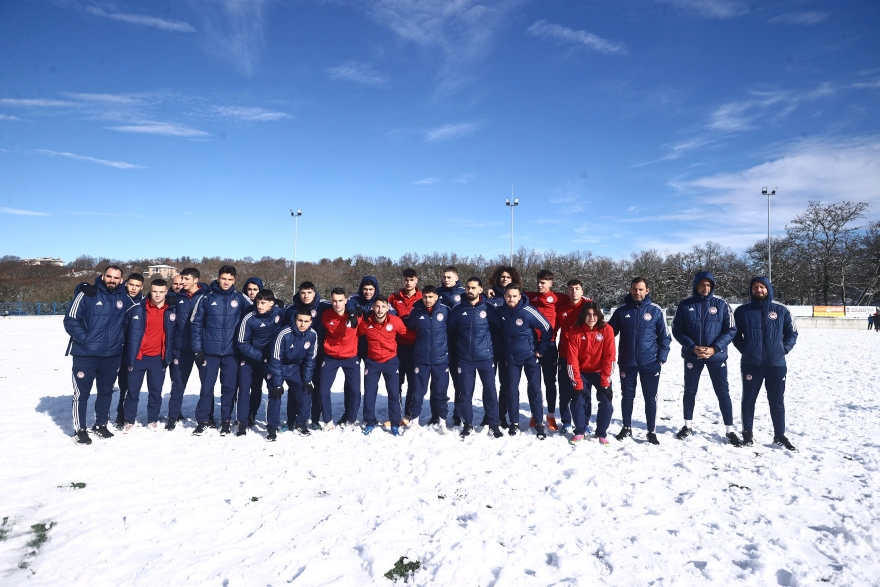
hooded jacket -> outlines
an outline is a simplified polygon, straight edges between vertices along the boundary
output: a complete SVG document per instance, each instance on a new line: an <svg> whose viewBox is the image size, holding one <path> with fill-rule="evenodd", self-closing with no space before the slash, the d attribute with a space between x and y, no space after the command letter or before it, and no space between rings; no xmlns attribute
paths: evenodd
<svg viewBox="0 0 880 587"><path fill-rule="evenodd" d="M302 309L308 310L312 317L312 324L311 328L315 331L318 337L319 346L318 353L322 352L323 344L325 333L322 320L322 316L325 311L332 310L332 306L329 300L322 299L320 295L316 291L314 300L309 304L304 304L299 295L296 295L291 303L284 309L283 324L295 328L295 315Z"/></svg>
<svg viewBox="0 0 880 587"><path fill-rule="evenodd" d="M418 300L405 322L409 331L414 333L415 338L414 355L414 363L426 365L448 364L449 360L447 328L449 323L449 308L438 302L429 310L422 300Z"/></svg>
<svg viewBox="0 0 880 587"><path fill-rule="evenodd" d="M616 309L608 322L614 330L615 335L620 334L619 344L618 363L623 368L645 367L657 362L666 363L670 349L671 335L667 326L665 313L659 305L653 303L649 294L640 302L633 301L631 295L627 294L624 299L624 303Z"/></svg>
<svg viewBox="0 0 880 587"><path fill-rule="evenodd" d="M437 286L436 291L439 297L439 301L449 308L453 308L463 301L464 301L466 291L459 279L453 287Z"/></svg>
<svg viewBox="0 0 880 587"><path fill-rule="evenodd" d="M241 309L251 302L245 295L235 289L234 285L224 291L216 280L211 283L209 292L201 297L196 301L190 318L192 347L193 353L202 352L207 355L216 356L226 356L235 354L234 342L241 315Z"/></svg>
<svg viewBox="0 0 880 587"><path fill-rule="evenodd" d="M176 313L179 318L175 323L175 350L181 350L192 352L192 344L191 323L190 318L194 306L198 299L210 291L207 285L203 283L199 283L196 291L191 296L186 292L182 290L176 296Z"/></svg>
<svg viewBox="0 0 880 587"><path fill-rule="evenodd" d="M144 337L147 331L147 325L153 312L148 311L147 304L153 303L148 299L131 307L126 313L125 323L126 341L122 364L126 366L133 366L140 352ZM177 320L176 305L166 304L162 313L165 339L164 346L163 365L168 366L173 358L175 334L175 328Z"/></svg>
<svg viewBox="0 0 880 587"><path fill-rule="evenodd" d="M495 359L495 348L501 344L498 338L500 323L497 309L486 301L485 297L481 295L476 305L472 305L465 301L449 311L448 338L450 347L454 347L456 358L461 361L476 362Z"/></svg>
<svg viewBox="0 0 880 587"><path fill-rule="evenodd" d="M125 312L128 306L128 297L122 284L111 292L105 286L101 276L97 276L94 286L96 291L95 296L87 296L77 287L74 293L74 299L63 320L64 328L71 338L68 350L74 356L112 357L122 355L124 343L124 328Z"/></svg>
<svg viewBox="0 0 880 587"><path fill-rule="evenodd" d="M751 279L749 287L751 301L738 307L734 312L734 318L736 333L733 339L734 346L741 352L741 364L767 367L777 367L786 365L785 355L789 353L796 343L798 332L789 312L785 306L773 301L774 292L769 280L762 275ZM757 301L751 293L752 285L757 282L761 282L767 287L768 295L767 300Z"/></svg>
<svg viewBox="0 0 880 587"><path fill-rule="evenodd" d="M295 327L285 326L279 331L274 340L270 342L270 350L267 379L270 386L274 387L281 386L285 379L294 379L293 374L295 370L299 369L300 381L304 384L311 382L313 378L318 348L316 332L311 328L302 333Z"/></svg>
<svg viewBox="0 0 880 587"><path fill-rule="evenodd" d="M543 355L547 353L550 346L553 332L550 324L544 316L535 307L525 304L521 298L516 307L511 309L507 304L499 307L497 311L500 318L500 336L503 346L505 360L509 363L522 365L528 360L536 358L536 353Z"/></svg>
<svg viewBox="0 0 880 587"><path fill-rule="evenodd" d="M255 361L261 361L268 356L268 344L273 341L283 325L282 320L283 309L274 306L268 311L261 315L254 309L244 315L239 324L235 340L235 348L240 356Z"/></svg>
<svg viewBox="0 0 880 587"><path fill-rule="evenodd" d="M676 310L672 325L672 334L682 347L681 356L688 360L699 360L693 350L695 346L712 346L716 353L706 362L724 362L728 357L727 348L736 333L732 310L722 298L714 296L715 282L713 274L708 271L696 273L693 283L693 295L681 301ZM711 281L711 290L707 297L697 293L697 284L704 279Z"/></svg>
<svg viewBox="0 0 880 587"><path fill-rule="evenodd" d="M349 302L346 307L352 309L356 306L360 307L366 316L372 309L373 300L380 294L379 284L376 278L370 275L367 275L362 278L358 287L358 292L349 296ZM365 285L373 285L375 289L375 292L372 298L368 301L363 295L362 290Z"/></svg>

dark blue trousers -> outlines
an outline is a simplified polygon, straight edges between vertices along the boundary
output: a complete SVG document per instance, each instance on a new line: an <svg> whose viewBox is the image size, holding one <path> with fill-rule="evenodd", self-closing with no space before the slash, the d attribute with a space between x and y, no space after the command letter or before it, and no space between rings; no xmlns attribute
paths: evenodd
<svg viewBox="0 0 880 587"><path fill-rule="evenodd" d="M74 429L78 430L87 428L87 405L93 382L97 391L95 406L95 425L100 426L107 425L109 418L109 411L112 404L113 385L117 378L121 362L121 355L111 357L92 357L74 356L72 363L72 373L73 393L72 410Z"/></svg>
<svg viewBox="0 0 880 587"><path fill-rule="evenodd" d="M168 407L168 421L175 421L180 417L184 393L195 362L194 355L191 351L183 350L175 350L173 353L173 359L169 369L172 382Z"/></svg>
<svg viewBox="0 0 880 587"><path fill-rule="evenodd" d="M584 384L584 389L580 391L572 390L573 397L569 407L573 417L575 435L584 434L589 423L591 415L591 405L592 389L596 388L598 403L596 431L596 437L605 438L607 434L613 412L613 405L612 400L599 390L601 383L601 373L581 373L581 377Z"/></svg>
<svg viewBox="0 0 880 587"><path fill-rule="evenodd" d="M506 421L508 414L508 401L509 375L505 365L505 361L502 359L496 360L495 367L495 371L499 382L498 390L499 420L502 416Z"/></svg>
<svg viewBox="0 0 880 587"><path fill-rule="evenodd" d="M147 404L147 423L158 422L162 397L162 389L165 378L165 366L160 355L154 356L144 356L141 360L136 359L133 365L124 369L128 370L128 379L129 389L125 401L125 422L135 424L139 400L139 396L145 376L147 380L148 399Z"/></svg>
<svg viewBox="0 0 880 587"><path fill-rule="evenodd" d="M421 414L424 398L428 390L430 379L430 397L429 401L431 409L432 417L437 417L445 420L448 416L448 397L447 392L449 384L449 370L446 364L431 365L423 364L417 364L414 368L415 388L413 400L409 414L414 419L418 419Z"/></svg>
<svg viewBox="0 0 880 587"><path fill-rule="evenodd" d="M457 357L453 357L450 353L449 360L449 373L453 388L453 417L462 418L460 408L461 394L461 390L459 364Z"/></svg>
<svg viewBox="0 0 880 587"><path fill-rule="evenodd" d="M214 389L219 374L221 389L221 419L225 421L231 419L231 409L233 399L237 386L238 362L233 355L221 356L212 356L208 355L204 366L199 369L205 373L201 383L200 395L195 414L197 422L206 424L212 412L212 407L214 403Z"/></svg>
<svg viewBox="0 0 880 587"><path fill-rule="evenodd" d="M519 384L524 370L527 380L527 393L531 414L537 424L543 420L543 404L541 394L541 378L542 368L539 358L535 357L523 364L506 363L506 368L508 372L509 384L507 392L508 398L508 415L510 419L510 424L519 424Z"/></svg>
<svg viewBox="0 0 880 587"><path fill-rule="evenodd" d="M404 382L407 382L405 398L404 404L405 408L403 413L407 416L411 414L411 408L415 393L415 370L414 345L404 345L398 344L398 350L397 357L399 361L399 386L402 397L404 394Z"/></svg>
<svg viewBox="0 0 880 587"><path fill-rule="evenodd" d="M766 389L774 432L774 437L785 436L785 417L784 396L787 367L760 367L742 364L741 366L743 390L741 407L742 413L743 430L752 432L756 402L763 382Z"/></svg>
<svg viewBox="0 0 880 587"><path fill-rule="evenodd" d="M685 420L693 420L693 414L695 406L695 400L701 374L704 365L708 371L718 401L724 424L729 427L733 425L732 405L729 393L727 370L727 360L708 362L704 360L685 359L684 364L684 389L683 408Z"/></svg>
<svg viewBox="0 0 880 587"><path fill-rule="evenodd" d="M399 360L396 356L387 361L381 362L374 361L368 358L364 360L364 395L363 418L366 424L377 425L377 419L375 413L375 408L380 377L384 379L388 400L388 416L392 426L398 425L401 419Z"/></svg>
<svg viewBox="0 0 880 587"><path fill-rule="evenodd" d="M320 369L320 397L323 423L332 422L332 412L331 389L336 377L338 369L342 368L345 379L344 390L344 413L349 423L354 423L357 419L357 415L360 408L361 398L360 363L358 357L354 357L346 359L337 359L326 355Z"/></svg>
<svg viewBox="0 0 880 587"><path fill-rule="evenodd" d="M494 361L488 359L480 362L458 361L458 374L460 390L460 398L459 402L461 417L464 424L473 425L473 398L477 374L479 374L483 390L482 396L484 412L488 420L488 425L499 425L497 390L495 386Z"/></svg>
<svg viewBox="0 0 880 587"><path fill-rule="evenodd" d="M241 423L246 423L250 414L256 415L261 403L263 386L268 371L266 363L246 358L239 362L238 373L238 383L235 401L237 402L237 420Z"/></svg>
<svg viewBox="0 0 880 587"><path fill-rule="evenodd" d="M656 361L655 363L641 367L620 368L620 378L622 397L621 403L623 426L631 427L632 415L637 383L640 378L645 405L647 432L655 432L657 405L656 405L661 369L661 365Z"/></svg>
<svg viewBox="0 0 880 587"><path fill-rule="evenodd" d="M129 371L125 366L121 366L117 378L117 383L120 391L117 404L117 416L121 416L124 417L125 413L124 404L130 385L129 387L128 377Z"/></svg>
<svg viewBox="0 0 880 587"><path fill-rule="evenodd" d="M548 415L552 416L555 414L557 401L557 384L556 379L557 375L558 349L555 342L553 342L546 353L539 360L545 388L547 401L547 409ZM540 414L543 414L543 406Z"/></svg>
<svg viewBox="0 0 880 587"><path fill-rule="evenodd" d="M299 366L289 372L282 382L277 381L273 382L273 386L286 382L288 394L287 405L287 419L289 427L307 424L311 405L311 395L305 388L301 380ZM281 399L276 400L269 398L267 404L267 426L276 429L280 427Z"/></svg>
<svg viewBox="0 0 880 587"><path fill-rule="evenodd" d="M317 424L321 419L322 408L321 399L321 365L323 364L325 356L322 350L323 345L319 341L319 349L316 356L315 363L315 367L312 380L315 390L311 400L310 398L311 421Z"/></svg>
<svg viewBox="0 0 880 587"><path fill-rule="evenodd" d="M563 427L568 426L573 424L573 416L571 408L575 393L568 374L568 363L566 359L560 358L558 362L559 405L562 424ZM588 402L586 406L586 422L589 423L591 416L591 404Z"/></svg>

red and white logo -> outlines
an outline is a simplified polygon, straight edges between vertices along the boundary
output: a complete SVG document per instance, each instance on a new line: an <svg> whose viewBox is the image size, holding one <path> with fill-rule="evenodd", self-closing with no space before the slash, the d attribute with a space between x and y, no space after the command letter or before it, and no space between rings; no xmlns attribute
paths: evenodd
<svg viewBox="0 0 880 587"><path fill-rule="evenodd" d="M123 307L123 302L120 300L116 302L116 306L118 309L122 309Z"/></svg>
<svg viewBox="0 0 880 587"><path fill-rule="evenodd" d="M170 321L174 322L176 319L176 313L172 312L169 316Z"/></svg>
<svg viewBox="0 0 880 587"><path fill-rule="evenodd" d="M128 372L133 372L133 366L128 366L127 368Z"/></svg>
<svg viewBox="0 0 880 587"><path fill-rule="evenodd" d="M778 317L776 312L772 311L768 313L768 315L769 319L774 320L778 319L776 318Z"/></svg>
<svg viewBox="0 0 880 587"><path fill-rule="evenodd" d="M644 321L648 321L652 320L652 316L651 314L646 312L643 316Z"/></svg>
<svg viewBox="0 0 880 587"><path fill-rule="evenodd" d="M485 310L481 310L479 314L479 317L483 319L484 319L487 317L487 313Z"/></svg>
<svg viewBox="0 0 880 587"><path fill-rule="evenodd" d="M79 371L77 374L77 377L81 379L84 378L85 375L83 371Z"/></svg>
<svg viewBox="0 0 880 587"><path fill-rule="evenodd" d="M272 378L272 375L271 374L267 374L266 377L267 381L268 380Z"/></svg>
<svg viewBox="0 0 880 587"><path fill-rule="evenodd" d="M457 294L453 296L454 301L457 303L461 301L461 296L458 294Z"/></svg>
<svg viewBox="0 0 880 587"><path fill-rule="evenodd" d="M718 311L716 307L710 307L709 309L709 313L715 315L713 314L717 314Z"/></svg>
<svg viewBox="0 0 880 587"><path fill-rule="evenodd" d="M693 369L693 363L688 362L686 365L688 369Z"/></svg>
<svg viewBox="0 0 880 587"><path fill-rule="evenodd" d="M245 361L241 361L240 364L240 366L245 366L246 362L245 364Z"/></svg>
<svg viewBox="0 0 880 587"><path fill-rule="evenodd" d="M753 378L751 374L748 374L745 376L746 380L751 381Z"/></svg>
<svg viewBox="0 0 880 587"><path fill-rule="evenodd" d="M438 320L436 321L443 321L444 319L444 315L442 314L438 314L436 319Z"/></svg>
<svg viewBox="0 0 880 587"><path fill-rule="evenodd" d="M420 372L419 367L415 367L414 369L414 373L418 374Z"/></svg>
<svg viewBox="0 0 880 587"><path fill-rule="evenodd" d="M278 323L280 321L280 317L278 316L276 316L274 320L275 323Z"/></svg>
<svg viewBox="0 0 880 587"><path fill-rule="evenodd" d="M517 318L515 321L515 322L517 326L521 326L523 325L523 321L521 318Z"/></svg>
<svg viewBox="0 0 880 587"><path fill-rule="evenodd" d="M317 313L315 309L312 309L311 311L311 315L313 318L315 317Z"/></svg>
<svg viewBox="0 0 880 587"><path fill-rule="evenodd" d="M603 334L599 333L597 333L595 337L596 342L597 341L601 341L605 339L604 338Z"/></svg>
<svg viewBox="0 0 880 587"><path fill-rule="evenodd" d="M232 300L230 304L232 308L237 308L239 304L237 300Z"/></svg>
<svg viewBox="0 0 880 587"><path fill-rule="evenodd" d="M174 359L173 362L176 366L177 365L179 364L179 360L178 359Z"/></svg>
<svg viewBox="0 0 880 587"><path fill-rule="evenodd" d="M461 374L462 372L461 368L460 367L458 368L457 369L458 374Z"/></svg>
<svg viewBox="0 0 880 587"><path fill-rule="evenodd" d="M625 372L621 372L620 375L621 378L625 378L626 377Z"/></svg>
<svg viewBox="0 0 880 587"><path fill-rule="evenodd" d="M323 368L326 364L326 361L322 361L322 366Z"/></svg>
<svg viewBox="0 0 880 587"><path fill-rule="evenodd" d="M548 296L546 299L547 303L552 303L554 302L554 298L552 296Z"/></svg>
<svg viewBox="0 0 880 587"><path fill-rule="evenodd" d="M390 324L389 324L385 326L386 331L391 332L393 330L393 326Z"/></svg>
<svg viewBox="0 0 880 587"><path fill-rule="evenodd" d="M304 349L306 349L310 348L311 344L309 341L306 341L303 346Z"/></svg>

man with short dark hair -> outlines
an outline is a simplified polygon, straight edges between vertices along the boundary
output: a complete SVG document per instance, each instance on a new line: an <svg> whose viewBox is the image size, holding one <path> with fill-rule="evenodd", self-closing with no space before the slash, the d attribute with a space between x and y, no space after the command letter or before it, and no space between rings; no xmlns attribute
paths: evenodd
<svg viewBox="0 0 880 587"><path fill-rule="evenodd" d="M129 391L125 399L125 425L123 430L127 435L135 426L141 388L146 377L148 390L147 413L147 428L153 432L157 432L166 368L173 358L174 331L177 316L174 308L166 303L168 289L167 282L162 279L156 279L151 282L149 296L142 302L130 308L126 314L126 343L122 369L128 372Z"/></svg>
<svg viewBox="0 0 880 587"><path fill-rule="evenodd" d="M251 303L255 302L257 294L264 289L263 281L257 277L250 277L245 282L242 288L242 292ZM251 311L252 307L246 307L245 313Z"/></svg>
<svg viewBox="0 0 880 587"><path fill-rule="evenodd" d="M126 307L126 311L144 300L143 287L145 279L141 273L132 272L123 284L127 296ZM119 391L119 395L117 403L117 413L114 425L116 429L121 430L125 427L125 416L124 403L129 390L128 379L128 369L121 368L117 377Z"/></svg>
<svg viewBox="0 0 880 587"><path fill-rule="evenodd" d="M619 338L618 361L622 394L621 405L623 427L615 437L619 441L632 436L631 420L637 384L640 379L645 406L648 443L659 445L655 430L657 406L656 402L662 365L666 362L670 349L671 337L666 321L665 311L651 301L648 285L644 278L637 277L632 280L630 291L624 298L624 303L616 309L608 323Z"/></svg>
<svg viewBox="0 0 880 587"><path fill-rule="evenodd" d="M283 383L288 382L288 428L301 436L311 435L307 426L311 400L314 394L314 382L313 375L315 371L318 340L315 330L310 327L313 323L311 311L303 306L288 318L292 323L282 329L271 344L268 366L269 398L267 409L267 441L275 441L280 422L280 402L284 391Z"/></svg>
<svg viewBox="0 0 880 587"><path fill-rule="evenodd" d="M785 357L795 346L798 335L797 329L787 308L773 300L773 289L769 279L763 276L752 278L749 286L750 302L740 306L733 312L736 331L733 344L741 352L743 446L754 446L753 426L755 405L763 383L766 387L774 433L774 444L792 451L797 450L785 435L785 413L784 398L787 369Z"/></svg>
<svg viewBox="0 0 880 587"><path fill-rule="evenodd" d="M192 311L198 299L209 291L208 286L199 282L200 272L192 267L186 267L180 274L183 287L180 293L176 297L175 312L177 316L175 323L175 338L173 358L170 366L171 386L165 429L170 431L175 429L178 421L183 420L181 412L184 393L195 362L195 358L192 345L191 320Z"/></svg>
<svg viewBox="0 0 880 587"><path fill-rule="evenodd" d="M583 283L578 279L572 279L567 282L567 291L568 299L563 300L557 307L557 321L556 326L559 331L558 357L558 378L560 397L560 412L562 423L562 430L569 433L573 432L573 415L570 410L573 403L574 391L571 379L568 374L567 337L577 321L583 305L593 300L584 296L584 290ZM591 402L585 402L585 422L588 427L591 416Z"/></svg>
<svg viewBox="0 0 880 587"><path fill-rule="evenodd" d="M344 414L337 424L341 426L352 425L356 422L361 400L361 382L360 361L358 355L358 327L362 312L361 305L348 309L345 290L339 286L331 290L331 300L332 310L323 312L322 321L325 334L324 343L324 359L320 366L320 396L322 412L323 426L316 421L312 422L311 429L329 431L335 428L332 416L331 388L339 369L343 370L345 380L344 387Z"/></svg>
<svg viewBox="0 0 880 587"><path fill-rule="evenodd" d="M430 404L432 417L429 424L436 425L441 434L447 433L446 420L448 413L449 358L447 333L449 309L439 302L439 297L433 285L427 285L422 291L422 299L416 302L406 321L407 329L415 333L414 356L415 387L413 400L409 408L410 421L417 426L430 379Z"/></svg>
<svg viewBox="0 0 880 587"><path fill-rule="evenodd" d="M219 375L221 386L221 398L231 398L236 391L238 371L234 343L242 306L251 302L246 297L235 289L236 268L225 264L218 272L218 279L211 283L210 291L196 301L191 317L192 349L203 380L196 409L197 426L192 435L202 435L210 426L209 418L214 401L214 388ZM231 413L225 413L221 425L220 433L223 437L231 432Z"/></svg>
<svg viewBox="0 0 880 587"><path fill-rule="evenodd" d="M119 371L124 343L124 324L126 305L123 299L122 272L119 267L110 265L95 281L93 285L85 282L78 285L74 293L74 299L64 318L64 327L70 338L67 354L73 355L72 378L74 390L72 408L76 444L92 444L87 429L87 406L92 384L96 385L97 395L95 406L96 419L92 432L104 440L114 436L106 427L112 401L113 385Z"/></svg>
<svg viewBox="0 0 880 587"><path fill-rule="evenodd" d="M397 336L397 353L400 364L399 369L400 389L402 395L404 380L408 381L405 399L403 417L403 424L409 426L411 421L411 411L415 390L414 380L415 376L414 350L415 338L415 332L407 332ZM403 282L403 287L388 297L388 303L390 307L401 321L405 322L412 311L415 304L422 299L422 293L418 288L418 277L415 270L408 268L402 272Z"/></svg>
<svg viewBox="0 0 880 587"><path fill-rule="evenodd" d="M451 265L444 268L441 278L442 284L437 290L440 303L444 304L447 308L452 309L464 300L466 291L459 279L458 269ZM449 370L453 388L454 401L453 410L453 424L457 426L461 425L462 420L459 406L460 398L459 372L455 345L450 345Z"/></svg>

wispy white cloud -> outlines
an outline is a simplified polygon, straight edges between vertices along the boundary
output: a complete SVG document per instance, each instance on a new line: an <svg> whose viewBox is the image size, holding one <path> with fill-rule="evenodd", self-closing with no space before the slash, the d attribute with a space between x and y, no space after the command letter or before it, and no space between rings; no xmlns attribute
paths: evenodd
<svg viewBox="0 0 880 587"><path fill-rule="evenodd" d="M211 2L200 0L190 0L190 4L200 16L201 22L200 30L205 33L203 37L207 51L230 62L241 73L249 76L255 73L259 65L264 44L264 30L266 7L270 4L269 0L215 0Z"/></svg>
<svg viewBox="0 0 880 587"><path fill-rule="evenodd" d="M0 213L7 214L17 215L34 216L49 216L48 213L34 211L0 207Z"/></svg>
<svg viewBox="0 0 880 587"><path fill-rule="evenodd" d="M481 127L481 123L471 122L459 123L447 124L425 131L425 140L431 142L448 140L467 136L473 133Z"/></svg>
<svg viewBox="0 0 880 587"><path fill-rule="evenodd" d="M144 166L124 162L101 159L87 156L80 155L68 152L60 152L44 149L37 149L30 152L50 156L58 156L80 161L96 163L120 169L139 169Z"/></svg>
<svg viewBox="0 0 880 587"><path fill-rule="evenodd" d="M63 92L64 95L73 99L85 102L118 105L132 105L140 103L141 100L133 96L117 94L93 93L85 93Z"/></svg>
<svg viewBox="0 0 880 587"><path fill-rule="evenodd" d="M9 115L0 114L0 120L15 121L19 121L20 119L21 118L15 116Z"/></svg>
<svg viewBox="0 0 880 587"><path fill-rule="evenodd" d="M440 182L440 178L436 177L427 177L413 182L413 185L427 185L434 184Z"/></svg>
<svg viewBox="0 0 880 587"><path fill-rule="evenodd" d="M0 105L4 106L28 108L45 108L68 107L76 106L77 104L72 102L53 99L29 99L7 98L2 98L0 101Z"/></svg>
<svg viewBox="0 0 880 587"><path fill-rule="evenodd" d="M331 79L348 81L377 87L386 85L388 81L387 77L379 73L369 64L356 61L347 61L339 65L327 69L327 73Z"/></svg>
<svg viewBox="0 0 880 587"><path fill-rule="evenodd" d="M210 137L210 133L185 126L180 124L160 122L149 122L146 121L136 124L107 127L108 129L123 132L182 137Z"/></svg>
<svg viewBox="0 0 880 587"><path fill-rule="evenodd" d="M586 47L602 53L612 53L627 54L627 49L623 43L606 40L592 33L582 30L577 30L540 20L529 27L525 32L537 37L554 40L573 45Z"/></svg>
<svg viewBox="0 0 880 587"><path fill-rule="evenodd" d="M456 178L453 183L462 184L466 184L474 179L474 175L470 173L464 173Z"/></svg>
<svg viewBox="0 0 880 587"><path fill-rule="evenodd" d="M213 106L212 111L223 117L235 119L243 121L255 121L259 122L283 120L292 118L292 116L283 112L266 110L258 107Z"/></svg>
<svg viewBox="0 0 880 587"><path fill-rule="evenodd" d="M130 24L149 27L170 32L176 32L191 33L197 31L193 26L185 22L168 20L146 15L116 12L108 12L98 6L91 5L82 7L85 11L96 16Z"/></svg>
<svg viewBox="0 0 880 587"><path fill-rule="evenodd" d="M670 5L690 14L701 17L723 19L737 17L746 14L749 10L748 5L744 2L737 0L655 0L658 2Z"/></svg>
<svg viewBox="0 0 880 587"><path fill-rule="evenodd" d="M767 20L768 23L775 24L804 25L808 26L817 24L823 21L828 17L830 13L815 11L804 11L802 12L789 12L778 15Z"/></svg>
<svg viewBox="0 0 880 587"><path fill-rule="evenodd" d="M850 84L850 87L858 89L880 89L880 80L875 80L870 82L858 82Z"/></svg>
<svg viewBox="0 0 880 587"><path fill-rule="evenodd" d="M717 142L717 139L706 137L692 137L669 147L667 154L659 158L646 162L635 164L632 167L636 168L664 161L669 161L678 159L690 152L694 150L702 148Z"/></svg>

